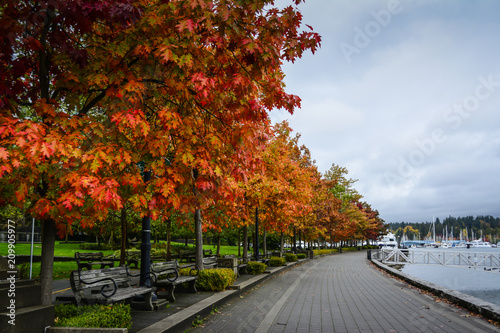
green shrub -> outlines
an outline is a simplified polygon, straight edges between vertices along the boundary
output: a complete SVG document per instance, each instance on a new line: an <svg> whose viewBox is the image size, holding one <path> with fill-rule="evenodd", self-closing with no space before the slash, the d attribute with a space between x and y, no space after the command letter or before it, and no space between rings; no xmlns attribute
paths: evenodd
<svg viewBox="0 0 500 333"><path fill-rule="evenodd" d="M27 262L25 263L24 263L19 266L18 267L19 271L20 279L29 279L30 264L31 263Z"/></svg>
<svg viewBox="0 0 500 333"><path fill-rule="evenodd" d="M55 318L63 319L67 319L67 318L76 316L80 313L82 313L85 309L86 311L86 307L77 307L76 305L72 304L59 304L55 306L54 310L54 314Z"/></svg>
<svg viewBox="0 0 500 333"><path fill-rule="evenodd" d="M307 257L308 256L304 253L298 253L297 255L297 259L306 259Z"/></svg>
<svg viewBox="0 0 500 333"><path fill-rule="evenodd" d="M166 249L158 248L156 249L152 249L151 252L151 256L157 256L166 257L167 253L167 251Z"/></svg>
<svg viewBox="0 0 500 333"><path fill-rule="evenodd" d="M247 265L247 269L246 269L248 274L256 275L264 273L267 268L267 267L264 263L258 262L249 262Z"/></svg>
<svg viewBox="0 0 500 333"><path fill-rule="evenodd" d="M342 252L356 251L358 249L355 247L342 247Z"/></svg>
<svg viewBox="0 0 500 333"><path fill-rule="evenodd" d="M167 243L161 242L157 242L152 244L152 250L156 249L158 250L162 249L166 249L167 245Z"/></svg>
<svg viewBox="0 0 500 333"><path fill-rule="evenodd" d="M55 326L64 327L87 327L110 328L131 328L131 322L130 305L119 304L109 305L96 305L77 307L74 305L67 305L57 305L55 309Z"/></svg>
<svg viewBox="0 0 500 333"><path fill-rule="evenodd" d="M286 261L285 258L281 257L274 256L270 258L270 266L275 267L279 267L285 265Z"/></svg>
<svg viewBox="0 0 500 333"><path fill-rule="evenodd" d="M297 255L296 255L292 253L286 253L285 256L285 260L288 262L293 262L297 261Z"/></svg>
<svg viewBox="0 0 500 333"><path fill-rule="evenodd" d="M313 250L314 254L314 256L316 256L320 255L333 253L338 252L338 249L320 249L318 250Z"/></svg>
<svg viewBox="0 0 500 333"><path fill-rule="evenodd" d="M112 250L112 245L107 243L100 243L102 244L94 243L83 243L79 245L79 248L83 250L88 250L99 251Z"/></svg>
<svg viewBox="0 0 500 333"><path fill-rule="evenodd" d="M204 290L215 291L220 291L225 290L226 287L234 282L236 278L236 275L232 269L224 268L219 268L215 269L206 269L199 271L198 278L196 282L196 287Z"/></svg>

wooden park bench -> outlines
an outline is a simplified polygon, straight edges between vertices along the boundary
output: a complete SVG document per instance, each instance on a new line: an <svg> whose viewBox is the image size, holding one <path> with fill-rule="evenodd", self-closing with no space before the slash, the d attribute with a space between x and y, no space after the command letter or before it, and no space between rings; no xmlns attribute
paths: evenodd
<svg viewBox="0 0 500 333"><path fill-rule="evenodd" d="M134 269L138 269L139 267L139 263L141 259L141 251L137 250L127 250L126 253L126 262L129 267L133 267ZM165 258L166 259L164 255L150 255L150 260L151 262L156 261L165 261Z"/></svg>
<svg viewBox="0 0 500 333"><path fill-rule="evenodd" d="M180 267L178 261L171 261L151 264L151 269L157 277L156 286L158 288L164 288L166 292L166 297L168 301L175 302L175 297L174 292L176 286L187 282L189 292L197 293L196 286L196 280L198 279L198 275L199 269L194 265L190 265L191 268L189 276L180 275L179 272ZM162 297L159 293L157 297Z"/></svg>
<svg viewBox="0 0 500 333"><path fill-rule="evenodd" d="M244 259L246 262L247 263L250 261L254 261L263 263L269 266L271 254L270 256L269 254L265 256L263 255L259 255L258 259L256 261L253 255L248 257Z"/></svg>
<svg viewBox="0 0 500 333"><path fill-rule="evenodd" d="M95 252L89 253L75 252L75 258L77 265L77 269L81 271L84 267L88 270L92 270L92 266L98 265L102 270L106 267L110 268L114 266L114 261L103 261L103 257L104 257L102 252Z"/></svg>
<svg viewBox="0 0 500 333"><path fill-rule="evenodd" d="M132 278L138 276L130 273L127 266L123 267L117 267L84 271L80 270L75 270L70 273L70 283L77 305L98 303L101 304L107 304L130 300L134 297L140 295L144 295L144 301L148 310L153 310L152 296L154 291L153 287L143 286L134 286L132 282ZM151 283L156 282L156 276L150 272L147 273L152 280Z"/></svg>
<svg viewBox="0 0 500 333"><path fill-rule="evenodd" d="M179 253L179 261L191 262L195 261L196 256L196 252L192 250L181 250Z"/></svg>
<svg viewBox="0 0 500 333"><path fill-rule="evenodd" d="M221 258L218 259L219 267L232 269L236 274L238 277L242 274L247 274L246 269L248 261L244 259L240 258L236 258L236 256L234 255L226 255Z"/></svg>
<svg viewBox="0 0 500 333"><path fill-rule="evenodd" d="M126 250L126 261L128 266L137 269L139 268L139 262L141 258L141 251L135 250Z"/></svg>
<svg viewBox="0 0 500 333"><path fill-rule="evenodd" d="M217 268L219 267L219 263L217 259L217 257L213 256L209 257L206 257L202 259L203 261L203 267L204 269Z"/></svg>

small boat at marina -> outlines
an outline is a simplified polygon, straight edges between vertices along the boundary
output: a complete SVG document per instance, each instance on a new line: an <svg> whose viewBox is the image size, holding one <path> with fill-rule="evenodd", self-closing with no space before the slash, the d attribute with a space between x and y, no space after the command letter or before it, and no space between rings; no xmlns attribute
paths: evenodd
<svg viewBox="0 0 500 333"><path fill-rule="evenodd" d="M471 247L478 248L490 248L492 247L490 243L482 240L483 239L477 239L479 240L474 240L471 242L470 243Z"/></svg>
<svg viewBox="0 0 500 333"><path fill-rule="evenodd" d="M398 246L395 235L393 233L389 232L388 234L384 235L380 241L377 244L380 249L396 249L399 247Z"/></svg>

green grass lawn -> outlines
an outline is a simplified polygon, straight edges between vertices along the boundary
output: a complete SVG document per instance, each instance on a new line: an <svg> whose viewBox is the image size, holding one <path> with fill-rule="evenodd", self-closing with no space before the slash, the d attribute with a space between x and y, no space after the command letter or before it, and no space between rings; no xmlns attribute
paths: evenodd
<svg viewBox="0 0 500 333"><path fill-rule="evenodd" d="M56 241L55 248L55 257L74 257L75 252L102 252L106 256L111 255L115 252L112 250L101 251L89 250L84 250L80 249L80 244L76 243L67 243ZM64 262L60 261L54 261L54 279L68 279L71 271L77 269L75 261ZM31 243L18 243L15 247L16 255L30 255ZM220 255L238 255L238 246L221 246ZM40 269L40 262L36 263L33 263L33 271L32 275L35 279L39 277ZM0 255L4 256L8 254L8 243L0 243ZM41 255L41 243L35 243L33 248L34 252L34 255ZM203 249L207 250L211 249L214 256L216 253L217 247L213 245L204 245ZM183 245L183 243L176 243L172 242L172 245ZM194 245L189 245L190 248L194 249ZM243 249L241 246L240 250L243 255ZM28 267L28 273L29 271L29 265Z"/></svg>
<svg viewBox="0 0 500 333"><path fill-rule="evenodd" d="M108 255L113 254L114 251L110 250L104 251L82 250L79 246L80 244L76 243L72 243L56 242L55 247L54 255L57 256L70 257L74 257L75 252L103 252L104 255ZM31 245L30 243L17 243L15 246L15 251L16 255L30 255ZM7 255L8 251L8 243L0 243L0 255ZM41 255L41 249L42 245L39 243L35 243L33 247L34 255Z"/></svg>
<svg viewBox="0 0 500 333"><path fill-rule="evenodd" d="M66 243L57 241L55 247L55 256L74 257L75 252L102 252L105 256L113 254L115 252L112 250L101 251L89 250L83 250L78 246L81 244L75 243ZM15 247L16 255L30 255L31 243L17 243ZM238 246L221 246L220 255L238 255ZM0 243L0 255L8 255L8 243ZM41 255L41 243L35 243L33 248L34 252L34 255ZM211 249L214 255L216 252L216 246L212 245L205 245L202 247L206 250ZM183 245L183 243L176 243L172 242L172 245ZM243 248L240 248L242 254L243 252ZM193 245L188 246L194 249Z"/></svg>
<svg viewBox="0 0 500 333"><path fill-rule="evenodd" d="M69 276L72 270L76 270L77 268L76 262L72 261L68 262L54 261L53 278L54 280L63 279L69 279ZM40 274L40 262L34 262L33 265L32 274L32 278L38 279ZM28 270L26 275L29 276L29 263L26 270Z"/></svg>

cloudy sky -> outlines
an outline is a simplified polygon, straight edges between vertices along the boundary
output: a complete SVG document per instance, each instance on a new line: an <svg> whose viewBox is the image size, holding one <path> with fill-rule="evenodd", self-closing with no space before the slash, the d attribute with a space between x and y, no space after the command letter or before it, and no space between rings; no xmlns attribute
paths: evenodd
<svg viewBox="0 0 500 333"><path fill-rule="evenodd" d="M433 217L484 215L500 216L500 22L500 1L418 0L308 0L298 6L306 22L322 36L322 48L314 55L308 54L293 64L285 64L287 91L302 97L302 107L292 116L281 111L273 111L271 117L275 122L287 119L294 130L302 135L301 142L309 148L320 170L324 172L334 163L348 168L348 178L360 179L354 186L371 206L378 210L385 222L430 222Z"/></svg>

